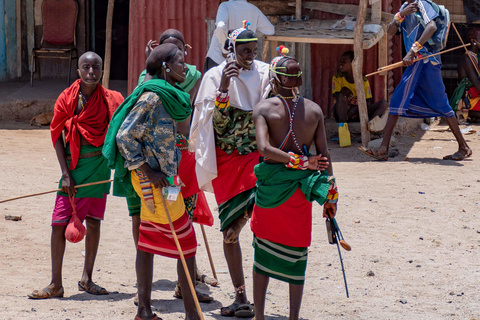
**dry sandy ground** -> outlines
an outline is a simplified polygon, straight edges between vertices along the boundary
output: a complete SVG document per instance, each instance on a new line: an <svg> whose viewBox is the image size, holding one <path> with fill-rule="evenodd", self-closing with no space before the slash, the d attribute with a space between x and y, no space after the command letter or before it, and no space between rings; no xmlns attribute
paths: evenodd
<svg viewBox="0 0 480 320"><path fill-rule="evenodd" d="M340 192L339 208L337 217L344 236L353 248L351 252L342 251L351 298L346 298L337 248L328 244L320 206L315 204L314 226L301 314L302 319L480 319L480 196L480 171L478 163L480 152L479 126L471 126L478 132L466 137L475 154L465 162L442 161L442 156L455 150L456 145L450 132L416 131L397 138L398 156L387 162L372 161L358 152L356 142L353 147L340 149L335 141L331 143L331 152ZM26 295L47 285L50 279L50 223L55 194L51 194L0 204L0 256L0 319L133 319L136 311L132 301L136 291L134 264L135 252L131 235L131 224L124 199L109 197L93 279L114 293L107 296L93 296L76 290L83 264L83 243L67 245L64 263L65 298L48 300L28 300ZM0 199L57 188L60 173L47 128L33 129L20 123L0 123ZM172 296L176 278L174 259L156 257L152 303L162 319L183 319L183 303ZM220 283L219 287L214 288L201 284L200 289L216 298L212 304L202 305L206 319L222 319L218 308L231 303L232 288L222 250L222 239L217 220L214 226L206 229ZM273 279L270 284L266 307L268 319L285 320L288 314L288 285ZM251 270L253 261L252 234L248 227L241 236L248 296L253 300ZM200 245L197 256L200 268L211 273L200 229L196 228ZM22 220L17 222L3 220L5 214L22 215ZM213 197L208 195L211 208L215 208Z"/></svg>

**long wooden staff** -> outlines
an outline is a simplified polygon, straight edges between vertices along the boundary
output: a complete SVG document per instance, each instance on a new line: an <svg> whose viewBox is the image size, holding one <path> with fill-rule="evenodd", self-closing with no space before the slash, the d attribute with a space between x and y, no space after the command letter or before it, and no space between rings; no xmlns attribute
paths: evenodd
<svg viewBox="0 0 480 320"><path fill-rule="evenodd" d="M204 224L200 224L204 240L211 267L213 275L214 278L218 280L215 270L212 257L211 254L207 238L204 226L202 225Z"/></svg>
<svg viewBox="0 0 480 320"><path fill-rule="evenodd" d="M1 200L0 199L0 203L2 203L19 199L36 196L51 193L60 191L63 189L56 189L52 190L46 191L43 192L25 195L7 199ZM75 188L79 188L89 186L107 183L114 181L112 180L102 180L104 181L100 181L83 184L79 185L76 185Z"/></svg>
<svg viewBox="0 0 480 320"><path fill-rule="evenodd" d="M403 61L401 61L396 63L382 67L378 68L377 71L366 75L365 77L368 77L376 74L394 69L403 66ZM455 50L456 50L460 48L469 46L472 44L465 44L467 45L462 45L452 48L433 54L414 59L413 62L415 62L427 59L434 56L438 55Z"/></svg>
<svg viewBox="0 0 480 320"><path fill-rule="evenodd" d="M205 320L195 291L195 287L193 285L187 265L178 239L168 210L164 196L162 191L160 190L163 205L170 227L176 245L179 252L182 263L187 279L195 304L198 313L201 320Z"/></svg>
<svg viewBox="0 0 480 320"><path fill-rule="evenodd" d="M478 76L480 77L480 72L478 68L477 64L475 64L472 57L468 54L468 50L465 46L465 51L476 71ZM454 29L462 44L462 45L466 45L465 44L456 27L454 23L452 21L452 25Z"/></svg>

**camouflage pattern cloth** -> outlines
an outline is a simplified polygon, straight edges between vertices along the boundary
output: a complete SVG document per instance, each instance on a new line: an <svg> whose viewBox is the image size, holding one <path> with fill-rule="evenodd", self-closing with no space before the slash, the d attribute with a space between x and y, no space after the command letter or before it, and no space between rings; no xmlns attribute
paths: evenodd
<svg viewBox="0 0 480 320"><path fill-rule="evenodd" d="M224 108L219 108L215 107L213 113L213 122L215 133L215 141L216 145L229 155L236 149L237 149L240 155L245 155L257 150L257 146L255 136L255 128L252 116L252 111L246 111L231 106Z"/></svg>
<svg viewBox="0 0 480 320"><path fill-rule="evenodd" d="M153 170L161 171L167 176L172 176L178 174L178 168L181 157L181 153L176 146L176 129L177 124L168 113L160 100L159 96L153 92L145 92L139 98L122 124L116 136L117 145L120 152L125 159L125 167L132 171L147 162Z"/></svg>

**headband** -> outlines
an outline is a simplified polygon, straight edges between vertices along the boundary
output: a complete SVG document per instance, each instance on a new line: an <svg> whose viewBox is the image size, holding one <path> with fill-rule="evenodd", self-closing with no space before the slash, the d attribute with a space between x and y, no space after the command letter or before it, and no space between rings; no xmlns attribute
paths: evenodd
<svg viewBox="0 0 480 320"><path fill-rule="evenodd" d="M234 30L230 35L229 40L230 40L229 44L234 48L237 41L240 42L247 42L258 41L258 37L243 39L237 39L240 34L245 31L249 30L248 27L252 24L246 20L244 20L243 23L243 28L239 28Z"/></svg>
<svg viewBox="0 0 480 320"><path fill-rule="evenodd" d="M280 84L281 82L278 76L279 75L281 75L291 77L299 77L302 75L302 71L300 71L296 74L288 74L284 72L278 71L281 70L286 70L286 67L282 66L283 64L289 60L293 60L298 63L298 61L292 57L286 55L289 53L289 49L282 45L282 46L277 47L277 51L278 51L280 55L274 58L271 62L269 70L273 73L273 76Z"/></svg>

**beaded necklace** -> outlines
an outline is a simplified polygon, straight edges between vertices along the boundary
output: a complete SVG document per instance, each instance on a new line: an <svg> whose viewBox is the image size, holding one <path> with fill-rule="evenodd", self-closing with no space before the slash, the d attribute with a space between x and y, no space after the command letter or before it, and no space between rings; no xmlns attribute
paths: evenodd
<svg viewBox="0 0 480 320"><path fill-rule="evenodd" d="M292 110L291 112L289 106L284 98L287 98L280 95L278 95L283 101L286 107L289 114L290 119L289 124L289 132L291 133L292 139L299 152L303 155L303 152L298 143L296 137L295 133L293 129L293 122L296 110L297 105L300 98L295 99L294 105Z"/></svg>
<svg viewBox="0 0 480 320"><path fill-rule="evenodd" d="M83 109L85 104L86 104L88 100L86 98L81 92L80 90L79 92L79 96L82 109Z"/></svg>

